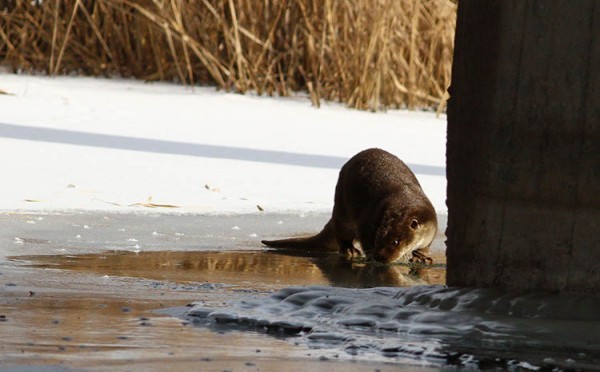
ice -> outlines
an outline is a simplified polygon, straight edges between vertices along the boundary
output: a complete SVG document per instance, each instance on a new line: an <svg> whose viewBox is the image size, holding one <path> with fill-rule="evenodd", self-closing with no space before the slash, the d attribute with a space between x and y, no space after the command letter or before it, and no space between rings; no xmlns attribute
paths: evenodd
<svg viewBox="0 0 600 372"><path fill-rule="evenodd" d="M200 305L193 306L186 317L203 325L213 322L230 324L231 327L253 325L256 330L298 335L310 346L321 348L339 348L351 353L376 352L391 358L410 355L414 358L434 359L442 363L483 366L489 363L535 370L541 367L568 365L584 366L600 361L600 298L580 295L526 294L508 294L486 289L461 289L435 285L400 288L387 287L366 289L356 289L329 287L294 287L283 289L266 298L256 297L226 304L224 308L211 310ZM502 357L510 352L515 355L515 365ZM547 358L548 353L552 353L553 358Z"/></svg>

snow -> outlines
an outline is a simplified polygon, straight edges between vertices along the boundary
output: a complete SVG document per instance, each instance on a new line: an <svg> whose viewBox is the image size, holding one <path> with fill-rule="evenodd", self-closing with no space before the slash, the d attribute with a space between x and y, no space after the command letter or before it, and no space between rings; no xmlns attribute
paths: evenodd
<svg viewBox="0 0 600 372"><path fill-rule="evenodd" d="M188 213L258 213L261 208L266 212L322 212L331 210L339 168L353 154L370 147L383 148L399 156L413 169L439 214L445 214L445 164L446 118L432 113L394 110L383 113L360 112L327 102L319 109L312 107L307 97L277 98L227 93L210 88L193 88L163 83L147 84L132 80L73 77L53 77L0 74L0 90L9 94L0 94L0 169L3 181L0 209L5 211L22 210L36 211L65 210L153 211Z"/></svg>

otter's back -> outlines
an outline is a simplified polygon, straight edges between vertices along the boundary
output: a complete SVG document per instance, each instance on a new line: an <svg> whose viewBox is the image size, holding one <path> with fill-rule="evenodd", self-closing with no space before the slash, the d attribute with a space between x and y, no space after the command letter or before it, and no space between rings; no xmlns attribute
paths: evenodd
<svg viewBox="0 0 600 372"><path fill-rule="evenodd" d="M345 193L355 196L351 198L377 198L389 195L390 192L404 194L404 196L409 196L409 194L423 194L421 187L413 172L408 168L404 162L394 155L381 149L374 148L365 150L357 154L348 161L342 168L339 181Z"/></svg>

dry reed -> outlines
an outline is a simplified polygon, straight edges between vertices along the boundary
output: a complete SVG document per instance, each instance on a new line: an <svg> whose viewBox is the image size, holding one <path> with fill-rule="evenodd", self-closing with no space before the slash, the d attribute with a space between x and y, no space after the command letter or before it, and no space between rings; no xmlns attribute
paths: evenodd
<svg viewBox="0 0 600 372"><path fill-rule="evenodd" d="M0 61L16 69L53 74L116 75L147 80L179 81L185 84L209 84L243 93L250 90L262 94L286 96L295 91L307 91L316 106L323 99L343 102L354 108L373 110L398 107L443 109L450 77L456 6L452 0L24 0L0 0Z"/></svg>

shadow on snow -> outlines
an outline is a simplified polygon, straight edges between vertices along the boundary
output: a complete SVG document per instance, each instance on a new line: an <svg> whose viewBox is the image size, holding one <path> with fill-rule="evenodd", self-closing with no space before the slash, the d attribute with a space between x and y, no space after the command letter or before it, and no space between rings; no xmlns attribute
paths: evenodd
<svg viewBox="0 0 600 372"><path fill-rule="evenodd" d="M348 159L341 157L287 152L202 144L142 138L103 134L57 129L43 128L0 123L0 137L24 140L58 143L83 146L156 153L237 160L331 169L339 169ZM445 176L445 167L415 164L406 164L417 174L440 176Z"/></svg>

